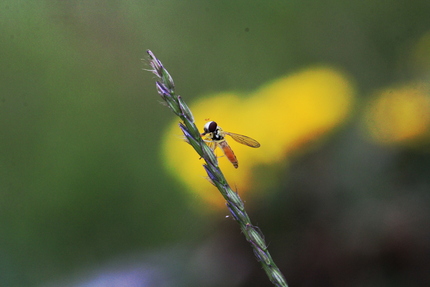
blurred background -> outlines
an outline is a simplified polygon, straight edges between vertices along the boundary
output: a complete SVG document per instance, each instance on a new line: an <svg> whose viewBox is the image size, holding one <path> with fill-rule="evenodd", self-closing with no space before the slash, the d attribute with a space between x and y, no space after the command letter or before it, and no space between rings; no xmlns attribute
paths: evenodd
<svg viewBox="0 0 430 287"><path fill-rule="evenodd" d="M264 85L316 65L332 66L346 82L351 95L342 117L320 135L315 131L305 140L298 138L293 148L279 156L279 160L254 166L252 186L258 186L246 202L251 219L264 232L272 256L291 286L428 286L430 282L430 131L430 2L426 0L348 1L34 1L5 1L0 2L0 286L271 286L248 244L222 204L215 207L188 192L188 187L176 175L165 156L166 132L179 121L161 102L155 88L153 75L141 69L148 69L146 49L151 49L173 76L178 92L189 104L226 91L237 91L245 101ZM270 121L268 133L282 133L290 128L301 129L300 121ZM178 140L169 143L179 151L192 149L181 141L178 129ZM306 112L306 105L288 107L298 113ZM232 131L252 135L248 128ZM221 197L208 183L208 191Z"/></svg>

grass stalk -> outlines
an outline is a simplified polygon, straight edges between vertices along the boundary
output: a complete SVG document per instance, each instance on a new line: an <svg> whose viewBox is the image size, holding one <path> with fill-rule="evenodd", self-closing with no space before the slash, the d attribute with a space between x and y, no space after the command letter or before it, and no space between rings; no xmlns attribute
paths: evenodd
<svg viewBox="0 0 430 287"><path fill-rule="evenodd" d="M207 173L210 180L218 189L226 201L226 204L233 218L239 223L241 231L253 249L255 255L265 271L271 282L276 286L288 287L285 278L273 260L268 250L263 234L259 228L253 225L245 209L244 204L238 193L232 190L219 167L217 159L212 149L208 147L202 138L198 129L195 124L193 115L190 109L180 96L175 93L175 87L173 79L160 61L154 55L150 50L147 50L150 60L151 71L157 76L156 87L158 92L167 105L182 121L179 126L185 136L188 143L195 149L199 156L203 158L205 162L203 166Z"/></svg>

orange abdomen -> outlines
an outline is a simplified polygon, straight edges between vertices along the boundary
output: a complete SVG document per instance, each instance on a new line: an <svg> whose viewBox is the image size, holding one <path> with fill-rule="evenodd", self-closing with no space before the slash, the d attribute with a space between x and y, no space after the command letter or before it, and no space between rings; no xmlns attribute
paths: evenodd
<svg viewBox="0 0 430 287"><path fill-rule="evenodd" d="M227 143L226 141L223 141L219 143L219 144L223 151L225 155L233 165L236 168L238 168L238 161L233 151Z"/></svg>

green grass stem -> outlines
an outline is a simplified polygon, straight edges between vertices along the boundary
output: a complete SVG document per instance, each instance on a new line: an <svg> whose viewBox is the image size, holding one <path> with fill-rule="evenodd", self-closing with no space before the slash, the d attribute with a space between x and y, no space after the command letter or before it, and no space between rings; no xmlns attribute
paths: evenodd
<svg viewBox="0 0 430 287"><path fill-rule="evenodd" d="M263 234L259 228L253 225L245 209L244 204L237 192L233 191L224 176L218 165L217 158L212 149L208 147L202 138L198 129L195 124L193 114L183 99L175 93L175 86L172 78L161 62L156 58L152 52L147 50L150 60L151 71L157 76L156 87L158 92L167 105L182 121L179 125L189 144L195 149L199 156L203 158L205 162L203 166L207 173L210 180L218 189L226 201L226 204L232 216L239 224L240 228L246 239L250 244L258 261L260 262L270 280L275 286L288 287L285 278L273 260L268 250Z"/></svg>

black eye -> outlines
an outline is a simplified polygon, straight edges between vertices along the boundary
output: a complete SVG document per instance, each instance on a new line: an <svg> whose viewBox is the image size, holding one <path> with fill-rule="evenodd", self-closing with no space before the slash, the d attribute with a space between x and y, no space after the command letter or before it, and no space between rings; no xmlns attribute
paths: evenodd
<svg viewBox="0 0 430 287"><path fill-rule="evenodd" d="M209 126L209 128L208 128L210 132L214 132L217 128L217 123L213 121L212 121Z"/></svg>
<svg viewBox="0 0 430 287"><path fill-rule="evenodd" d="M204 127L204 131L207 133L211 133L216 131L217 127L217 123L213 121L206 123Z"/></svg>

